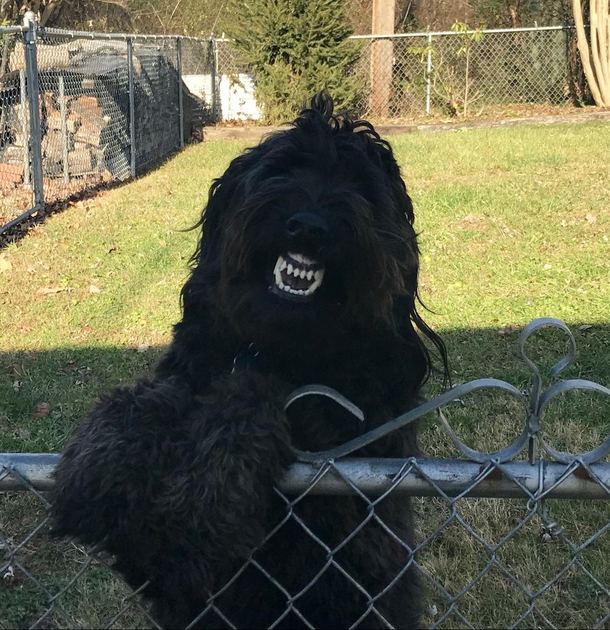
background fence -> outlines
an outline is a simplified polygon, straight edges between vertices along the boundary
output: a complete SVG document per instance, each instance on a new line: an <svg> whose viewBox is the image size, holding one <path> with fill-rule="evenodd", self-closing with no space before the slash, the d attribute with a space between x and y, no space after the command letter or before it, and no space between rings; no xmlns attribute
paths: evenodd
<svg viewBox="0 0 610 630"><path fill-rule="evenodd" d="M182 37L112 35L40 29L31 21L29 27L0 28L0 234L44 206L100 183L124 180L184 144L193 135L201 137L204 122L232 119L256 120L262 117L254 97L255 79L245 62L227 39L206 40ZM429 114L469 114L494 105L521 104L567 104L576 98L574 79L577 57L570 27L548 27L506 30L402 34L382 37L360 36L352 38L360 50L359 60L351 71L359 77L360 90L355 108L361 116L392 120Z"/></svg>
<svg viewBox="0 0 610 630"><path fill-rule="evenodd" d="M367 36L354 37L362 46L359 64L354 71L365 80L359 105L366 115L393 118L438 114L450 115L474 113L489 106L512 104L544 104L563 105L573 101L573 29L566 27L537 27L507 30L454 31L404 34L383 37Z"/></svg>
<svg viewBox="0 0 610 630"><path fill-rule="evenodd" d="M449 115L475 113L486 107L511 104L539 104L566 105L582 96L577 85L579 60L575 46L573 27L554 26L455 32L451 31L398 34L385 36L363 35L350 38L359 49L359 59L351 70L359 79L359 96L354 106L359 115L390 120L436 114ZM248 66L225 38L216 41L217 74L233 81L238 102L231 107L231 114L246 118L253 87L249 79Z"/></svg>
<svg viewBox="0 0 610 630"><path fill-rule="evenodd" d="M548 371L553 378L571 364L575 351L574 339L565 325L557 320L543 319L531 323L521 334L520 348L532 378L529 392L497 379L481 379L461 385L374 431L325 453L302 453L299 462L292 467L276 492L285 506L285 517L266 537L264 544L273 544L273 537L284 526L314 540L322 558L319 573L299 590L278 582L262 563L256 551L225 587L230 589L246 566L266 577L286 599L286 612L298 610L300 599L325 572L339 572L364 598L362 614L388 628L377 607L385 591L399 587L400 574L380 593L369 593L363 585L366 577L347 570L342 554L353 538L375 528L407 553L406 567L415 567L425 586L425 624L435 628L492 627L553 628L558 627L607 628L610 621L610 554L608 550L610 479L610 437L579 455L560 451L546 435L545 424L552 421L550 407L571 392L600 397L610 404L610 389L583 379L557 380L544 389L542 371L526 352L526 342L532 334L547 326L563 332L568 344L567 354ZM44 491L52 486L52 472L59 456L0 454L0 609L0 627L156 627L147 608L112 570L110 559L82 549L66 541L49 541ZM494 452L479 451L462 441L451 407L477 390L509 396L519 430L513 442ZM434 411L439 413L436 426L450 442L458 459L371 460L348 457L357 449ZM311 528L301 507L320 495L335 501L346 495L356 498L361 507L362 521L345 541L321 540ZM384 521L383 501L390 493L416 497L412 502L417 515L418 535L415 548L408 548ZM223 589L212 595L197 622L219 623L221 618L232 628L231 611L222 606ZM570 416L569 407L561 407L561 424ZM493 418L489 418L484 433L493 433ZM594 417L595 424L604 424L605 417ZM563 446L569 448L571 435L566 435Z"/></svg>
<svg viewBox="0 0 610 630"><path fill-rule="evenodd" d="M208 80L213 75L211 49L209 41L173 37L108 35L37 29L32 21L28 28L0 29L1 54L0 89L0 232L6 230L44 206L101 183L125 180L176 149L213 115L202 99L187 89L188 78L196 75ZM213 94L213 84L206 91Z"/></svg>

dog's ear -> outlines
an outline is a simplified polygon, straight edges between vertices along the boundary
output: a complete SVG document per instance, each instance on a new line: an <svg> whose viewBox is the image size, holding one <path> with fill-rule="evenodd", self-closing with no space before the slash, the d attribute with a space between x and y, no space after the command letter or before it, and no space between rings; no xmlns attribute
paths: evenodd
<svg viewBox="0 0 610 630"><path fill-rule="evenodd" d="M408 222L412 225L414 221L414 215L412 203L401 175L400 168L397 162L392 148L389 142L383 139L375 129L372 124L367 121L361 120L351 122L347 118L343 124L350 125L352 129L364 143L366 152L373 161L377 163L386 176L396 208L407 218Z"/></svg>
<svg viewBox="0 0 610 630"><path fill-rule="evenodd" d="M394 303L394 320L399 334L405 338L413 338L420 347L425 367L424 383L435 368L435 364L439 362L445 385L451 384L446 346L443 341L430 327L425 321L419 311L418 306L425 308L418 294L419 279L419 249L414 228L414 212L412 203L390 144L381 138L372 125L365 121L358 121L354 123L355 129L367 139L367 150L377 161L386 176L389 190L396 209L399 223L396 227L405 246L401 268L401 273L405 294L397 298ZM414 326L433 345L436 361L421 336L414 334Z"/></svg>
<svg viewBox="0 0 610 630"><path fill-rule="evenodd" d="M200 241L191 261L196 265L220 260L218 249L221 245L223 215L226 219L227 212L235 205L242 194L245 184L245 175L253 169L259 159L260 147L253 147L244 151L241 155L233 159L226 171L219 178L215 179L210 188L208 201L200 219L193 229L201 229Z"/></svg>

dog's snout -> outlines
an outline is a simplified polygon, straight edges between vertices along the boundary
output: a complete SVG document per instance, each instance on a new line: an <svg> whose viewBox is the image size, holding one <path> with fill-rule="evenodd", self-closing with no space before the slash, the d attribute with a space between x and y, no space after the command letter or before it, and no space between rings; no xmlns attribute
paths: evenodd
<svg viewBox="0 0 610 630"><path fill-rule="evenodd" d="M329 235L330 231L327 223L324 219L317 215L309 212L301 212L290 217L286 223L286 232L289 237L293 239L298 238L303 238L307 240L314 240L318 242L322 242L326 240Z"/></svg>

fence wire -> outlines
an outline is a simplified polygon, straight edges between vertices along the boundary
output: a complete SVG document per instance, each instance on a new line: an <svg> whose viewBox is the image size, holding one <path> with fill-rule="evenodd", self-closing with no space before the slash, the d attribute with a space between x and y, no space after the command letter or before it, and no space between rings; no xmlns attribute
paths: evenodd
<svg viewBox="0 0 610 630"><path fill-rule="evenodd" d="M254 574L269 587L259 604L263 609L269 597L284 602L283 614L267 620L267 627L315 626L315 619L306 617L314 600L323 609L329 583L341 583L342 592L353 590L361 598L359 616L345 620L345 627L392 627L385 613L384 598L416 573L423 584L425 604L424 625L434 628L495 627L536 628L606 628L610 623L610 569L608 500L610 496L610 436L578 455L555 450L544 430L550 403L570 392L599 395L610 405L610 389L583 379L557 380L544 389L540 368L524 351L528 338L542 328L560 329L568 340L568 353L549 370L555 377L574 360L574 337L561 321L546 319L533 322L523 330L519 345L532 376L531 388L524 392L501 380L481 379L461 385L394 420L380 430L323 453L303 453L275 491L281 509L258 548L208 600L190 626L195 627L241 627L236 611L226 604L241 590L241 580ZM0 567L0 626L4 628L158 627L145 602L138 597L145 584L133 592L112 569L112 559L49 536L46 492L52 485L52 474L58 455L0 455ZM475 390L509 394L523 410L517 437L507 446L493 452L477 451L459 438L447 409ZM442 432L460 459L362 459L348 456L366 444L435 410L441 413L434 428ZM399 571L378 591L368 587L369 571L349 562L352 545L362 549L373 544L401 561ZM308 549L308 566L280 580L264 554L279 534L288 531L295 548ZM339 523L322 536L311 516L325 509L337 513L337 503L360 515L360 522L349 532ZM391 498L407 501L409 496L418 526L415 543L408 543L397 533ZM562 408L565 423L570 409Z"/></svg>
<svg viewBox="0 0 610 630"><path fill-rule="evenodd" d="M573 34L571 29L558 27L543 29L518 29L507 31L483 31L407 34L390 38L374 37L360 38L363 44L360 61L354 71L366 79L366 85L356 107L364 114L389 118L398 118L431 114L450 115L474 113L492 105L521 104L540 104L563 105L572 101L570 67L570 42Z"/></svg>
<svg viewBox="0 0 610 630"><path fill-rule="evenodd" d="M26 78L24 63L24 51L21 33L16 33L0 28L0 226L8 223L33 206L32 201L29 156L29 112L25 96Z"/></svg>

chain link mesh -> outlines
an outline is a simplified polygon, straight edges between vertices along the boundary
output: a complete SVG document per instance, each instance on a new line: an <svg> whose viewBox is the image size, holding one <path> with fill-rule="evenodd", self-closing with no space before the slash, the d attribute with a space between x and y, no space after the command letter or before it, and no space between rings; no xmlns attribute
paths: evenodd
<svg viewBox="0 0 610 630"><path fill-rule="evenodd" d="M216 110L217 120L257 120L260 116L260 111L255 98L256 78L241 52L235 49L230 40L220 39L215 41L215 51L217 74L217 91Z"/></svg>
<svg viewBox="0 0 610 630"><path fill-rule="evenodd" d="M167 155L180 145L180 117L178 96L180 89L180 78L177 68L177 48L175 39L164 39L150 42L135 40L133 48L134 62L135 116L136 169Z"/></svg>
<svg viewBox="0 0 610 630"><path fill-rule="evenodd" d="M353 108L363 117L394 119L423 116L427 114L450 115L474 113L488 106L514 104L539 104L562 105L570 103L570 48L571 28L521 29L506 31L485 31L461 33L426 33L398 35L390 38L370 36L357 38L361 45L359 59L351 71L359 76L363 86ZM217 66L219 75L234 78L248 73L248 67L228 40L217 40Z"/></svg>
<svg viewBox="0 0 610 630"><path fill-rule="evenodd" d="M540 104L563 105L570 101L569 47L571 32L568 28L503 31L407 35L393 38L366 38L357 71L368 78L367 87L356 106L363 115L397 118L429 114L452 115L477 112L487 106L514 104Z"/></svg>
<svg viewBox="0 0 610 630"><path fill-rule="evenodd" d="M286 609L280 618L269 620L269 627L277 627L287 615L295 615L308 627L315 627L299 608L299 601L325 583L323 578L344 577L344 587L362 594L361 618L346 621L351 628L371 616L384 627L392 627L383 615L383 596L396 587L408 570L418 573L423 583L426 602L423 625L434 628L493 627L553 628L558 627L605 628L610 618L610 569L603 555L607 547L603 539L610 527L606 501L588 504L588 523L574 518L576 501L547 500L539 493L531 492L502 464L490 463L458 497L449 496L429 475L421 460L409 459L392 478L389 489L377 498L369 496L331 460L319 466L312 485L298 495L276 490L285 506L285 516L266 537L261 546L270 545L280 528L292 528L296 541L305 537L313 541L319 553L313 554L309 573L296 576L292 584L282 584L274 577L272 567L265 566L264 555L256 551L218 592L213 593L192 626L203 622L237 627L223 598L240 587L239 579L247 570L262 574L285 600ZM138 595L144 585L134 593L112 569L112 560L65 541L52 540L48 535L47 500L14 469L3 468L0 476L9 477L27 493L0 493L2 519L0 523L0 577L3 587L0 597L0 628L158 627L145 604ZM361 504L362 523L339 544L319 538L307 519L308 510L301 511L301 504L319 500L315 486L328 474L341 481L343 495L357 496ZM365 575L357 575L347 564L343 555L353 539L381 534L385 536L384 546L401 548L408 559L400 572L379 592L368 592ZM419 537L413 550L385 523L379 505L406 480L413 477L428 484L436 497L412 499L418 518ZM522 500L464 498L480 484L499 475L519 486L530 499ZM610 489L589 466L584 468L610 498ZM565 478L575 473L580 464L565 465Z"/></svg>
<svg viewBox="0 0 610 630"><path fill-rule="evenodd" d="M191 128L187 129L188 136L196 135L204 123L214 122L218 120L217 113L213 112L216 86L214 67L214 50L211 41L194 38L186 38L181 40L182 81L188 91L187 96L191 94L194 98L187 98L184 104L184 118L188 125L197 126L198 130Z"/></svg>
<svg viewBox="0 0 610 630"><path fill-rule="evenodd" d="M29 149L29 114L26 98L26 86L25 59L21 33L16 33L0 28L0 226L6 224L33 206L30 178Z"/></svg>
<svg viewBox="0 0 610 630"><path fill-rule="evenodd" d="M47 202L63 198L99 182L126 178L130 172L129 100L126 43L118 41L95 41L49 34L40 40L37 47L43 176L44 197Z"/></svg>

